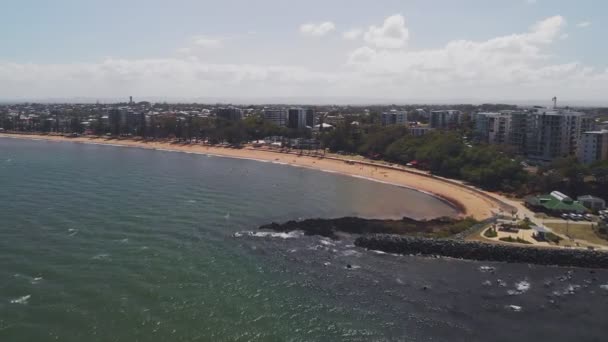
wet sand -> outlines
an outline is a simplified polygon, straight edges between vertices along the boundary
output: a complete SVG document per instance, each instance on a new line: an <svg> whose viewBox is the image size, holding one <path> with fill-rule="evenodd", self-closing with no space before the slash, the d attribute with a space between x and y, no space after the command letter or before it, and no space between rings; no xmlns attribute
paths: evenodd
<svg viewBox="0 0 608 342"><path fill-rule="evenodd" d="M334 156L319 157L300 155L261 148L246 147L241 149L219 147L196 144L178 144L162 141L145 141L134 139L110 139L95 137L78 137L72 138L50 135L18 134L6 134L0 133L0 137L43 140L120 146L216 155L235 158L267 161L337 173L401 186L425 192L449 202L461 211L461 216L470 216L479 220L487 219L505 207L506 200L495 194L488 193L463 184L459 182L433 176L419 170L394 167L369 161L351 161L347 158Z"/></svg>

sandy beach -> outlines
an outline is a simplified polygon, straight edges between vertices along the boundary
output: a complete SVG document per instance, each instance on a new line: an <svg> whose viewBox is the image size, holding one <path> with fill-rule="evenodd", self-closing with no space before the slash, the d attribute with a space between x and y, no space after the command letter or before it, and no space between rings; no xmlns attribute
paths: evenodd
<svg viewBox="0 0 608 342"><path fill-rule="evenodd" d="M198 144L173 144L169 142L153 141L144 141L133 139L109 139L97 137L76 137L72 138L49 135L8 134L0 133L0 137L95 144L101 144L159 150L164 150L215 155L235 158L268 161L353 176L415 189L436 196L453 204L462 212L461 216L470 216L480 220L486 219L497 213L500 209L506 210L505 203L509 202L495 194L488 193L463 184L459 182L431 176L422 171L377 163L370 161L352 161L345 157L331 156L322 157L306 156L260 148L246 147L240 149L209 146Z"/></svg>

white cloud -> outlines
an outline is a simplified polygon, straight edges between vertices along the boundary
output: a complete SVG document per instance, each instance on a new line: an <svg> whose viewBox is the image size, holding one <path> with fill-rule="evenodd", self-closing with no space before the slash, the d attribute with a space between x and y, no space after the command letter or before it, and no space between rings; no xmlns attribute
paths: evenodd
<svg viewBox="0 0 608 342"><path fill-rule="evenodd" d="M191 53L192 51L192 49L188 47L183 47L178 49L177 48L177 53L180 54L186 55Z"/></svg>
<svg viewBox="0 0 608 342"><path fill-rule="evenodd" d="M196 47L205 48L218 48L222 46L222 41L224 41L220 38L215 38L203 36L198 36L200 37L196 37L193 39L193 43Z"/></svg>
<svg viewBox="0 0 608 342"><path fill-rule="evenodd" d="M382 26L381 27L371 26L364 35L364 39L367 43L379 48L396 49L404 47L407 43L409 39L409 31L405 25L405 18L401 15L397 14L386 18Z"/></svg>
<svg viewBox="0 0 608 342"><path fill-rule="evenodd" d="M358 99L375 98L411 101L422 99L433 101L460 99L491 101L551 98L556 95L573 99L605 101L608 79L608 69L595 69L576 61L556 62L557 58L551 54L552 45L564 38L565 20L560 15L540 21L524 32L504 35L485 40L453 40L438 48L420 50L406 49L406 44L387 44L373 44L366 41L346 55L342 61L313 67L306 65L213 63L195 56L187 50L180 51L182 58L128 59L110 58L90 63L41 64L0 62L0 94L6 98L39 97L121 97L127 94L139 97L152 96L191 98L196 97L249 97L346 96ZM193 38L187 48L196 53L197 46ZM314 51L322 54L336 51Z"/></svg>
<svg viewBox="0 0 608 342"><path fill-rule="evenodd" d="M315 36L320 37L325 35L335 30L336 26L333 22L327 21L328 22L318 23L319 24L314 23L310 23L304 24L300 26L300 33L304 35Z"/></svg>
<svg viewBox="0 0 608 342"><path fill-rule="evenodd" d="M583 28L590 27L592 23L588 21L585 21L578 23L576 26L580 28Z"/></svg>
<svg viewBox="0 0 608 342"><path fill-rule="evenodd" d="M363 34L363 30L361 29L353 29L343 33L343 38L347 40L356 40Z"/></svg>
<svg viewBox="0 0 608 342"><path fill-rule="evenodd" d="M593 84L598 95L606 86L599 81L608 77L608 72L598 72L579 63L552 64L552 56L546 51L548 46L564 36L560 32L566 21L560 16L554 16L538 22L526 33L506 35L483 41L455 40L438 49L411 51L404 49L375 49L368 47L361 47L351 52L348 57L347 66L359 73L362 79L389 85L395 89L409 88L411 93L442 92L437 97L464 96L483 96L497 98L519 96L520 99L532 96L548 96L552 89L570 89L578 82ZM569 90L573 94L577 91Z"/></svg>

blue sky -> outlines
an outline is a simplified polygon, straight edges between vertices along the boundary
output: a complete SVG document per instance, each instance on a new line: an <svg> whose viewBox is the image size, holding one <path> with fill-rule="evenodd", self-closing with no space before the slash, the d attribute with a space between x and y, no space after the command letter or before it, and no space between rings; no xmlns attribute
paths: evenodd
<svg viewBox="0 0 608 342"><path fill-rule="evenodd" d="M557 95L570 101L602 101L608 89L608 44L604 44L602 16L608 11L608 2L597 0L460 0L334 0L282 1L278 0L166 1L4 0L0 17L0 80L0 96L4 98L118 97L128 93L138 97L201 98L207 97L256 99L286 97L351 97L406 102L419 100L436 101L458 99L475 101L538 100Z"/></svg>

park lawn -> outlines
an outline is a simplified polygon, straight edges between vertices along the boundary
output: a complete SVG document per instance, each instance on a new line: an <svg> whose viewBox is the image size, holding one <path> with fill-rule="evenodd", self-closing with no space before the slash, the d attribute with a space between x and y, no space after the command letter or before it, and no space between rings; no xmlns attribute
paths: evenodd
<svg viewBox="0 0 608 342"><path fill-rule="evenodd" d="M566 225L565 223L547 223L546 225L557 233L565 236L569 236L575 239L580 240L586 241L590 243L599 245L608 246L608 240L604 239L597 235L593 228L590 224L570 224ZM561 245L567 245L566 241L562 241Z"/></svg>

